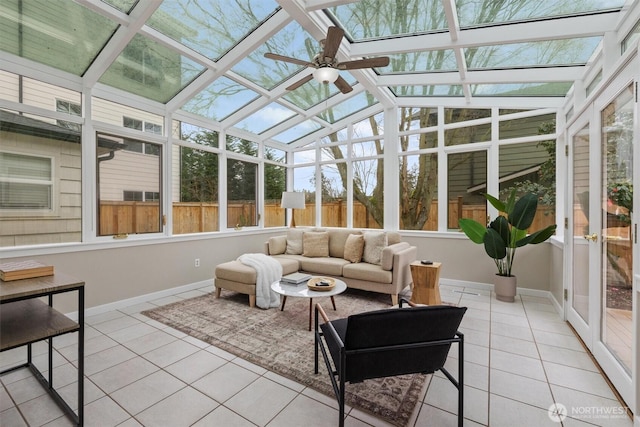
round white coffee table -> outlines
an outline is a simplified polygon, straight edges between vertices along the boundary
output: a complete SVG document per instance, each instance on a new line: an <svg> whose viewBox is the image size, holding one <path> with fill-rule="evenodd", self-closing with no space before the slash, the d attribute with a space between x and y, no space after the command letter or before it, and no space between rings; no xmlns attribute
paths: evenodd
<svg viewBox="0 0 640 427"><path fill-rule="evenodd" d="M271 289L275 292L283 296L281 307L282 312L284 309L287 297L294 297L309 298L309 331L311 331L312 322L313 298L330 297L334 310L336 310L335 301L333 297L345 291L347 287L345 282L341 280L333 278L335 280L335 284L334 288L328 291L317 291L309 289L306 282L298 285L288 284L279 281L272 284Z"/></svg>

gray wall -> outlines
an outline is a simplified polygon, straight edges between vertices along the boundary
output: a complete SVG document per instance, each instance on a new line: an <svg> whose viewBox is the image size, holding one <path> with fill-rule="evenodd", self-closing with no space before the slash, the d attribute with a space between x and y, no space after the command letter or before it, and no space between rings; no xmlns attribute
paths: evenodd
<svg viewBox="0 0 640 427"><path fill-rule="evenodd" d="M418 247L418 258L442 262L440 278L488 284L492 284L497 269L493 260L487 256L482 245L477 245L464 236L452 236L442 237L420 237L408 236L403 239ZM512 271L518 278L517 287L546 291L550 291L550 274L551 268L549 259L551 244L547 242L541 244L529 246L517 249Z"/></svg>
<svg viewBox="0 0 640 427"><path fill-rule="evenodd" d="M169 289L213 279L215 265L237 258L242 253L263 251L264 243L270 236L284 234L284 229L256 233L242 232L212 238L163 243L157 242L92 250L90 245L76 251L18 258L15 259L35 259L55 266L56 271L67 273L85 281L86 309ZM403 239L418 247L418 258L442 262L441 278L491 284L495 273L495 264L486 255L482 246L474 244L463 236L441 237L404 236ZM518 277L518 286L545 291L551 290L560 302L562 283L562 250L547 243L518 249L513 271ZM76 311L75 296L56 296L55 307L64 312ZM201 267L194 267L194 258L200 258Z"/></svg>

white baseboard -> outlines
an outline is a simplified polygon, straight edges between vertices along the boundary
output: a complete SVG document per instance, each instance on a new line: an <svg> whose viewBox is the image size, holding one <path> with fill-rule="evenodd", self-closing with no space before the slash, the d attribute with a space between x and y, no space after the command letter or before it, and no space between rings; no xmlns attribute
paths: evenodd
<svg viewBox="0 0 640 427"><path fill-rule="evenodd" d="M202 281L193 283L177 287L155 292L134 297L90 308L85 310L85 317L101 314L130 306L173 295L179 293L210 286L213 292L213 279L209 279ZM78 320L78 311L73 312L65 314L74 320Z"/></svg>

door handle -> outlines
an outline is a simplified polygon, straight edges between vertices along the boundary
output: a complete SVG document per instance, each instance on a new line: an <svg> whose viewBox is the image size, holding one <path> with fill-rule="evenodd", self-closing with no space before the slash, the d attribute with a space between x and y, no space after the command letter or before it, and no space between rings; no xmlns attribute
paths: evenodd
<svg viewBox="0 0 640 427"><path fill-rule="evenodd" d="M597 233L595 233L588 235L584 235L584 238L587 240L593 241L597 241L598 237Z"/></svg>

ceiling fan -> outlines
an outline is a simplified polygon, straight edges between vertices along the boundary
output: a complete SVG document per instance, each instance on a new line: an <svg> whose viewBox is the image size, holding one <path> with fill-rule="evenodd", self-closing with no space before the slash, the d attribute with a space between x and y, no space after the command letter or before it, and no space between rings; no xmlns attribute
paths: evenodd
<svg viewBox="0 0 640 427"><path fill-rule="evenodd" d="M347 70L378 67L383 67L389 64L389 57L380 57L363 59L343 62L338 62L335 57L344 34L344 30L334 26L328 28L326 38L320 41L320 44L322 49L311 61L307 61L268 52L264 54L266 58L283 61L314 68L313 73L308 75L295 83L287 87L286 90L293 90L301 86L314 78L319 82L324 83L334 83L339 90L343 93L347 93L353 90L349 83L339 75L339 70Z"/></svg>

